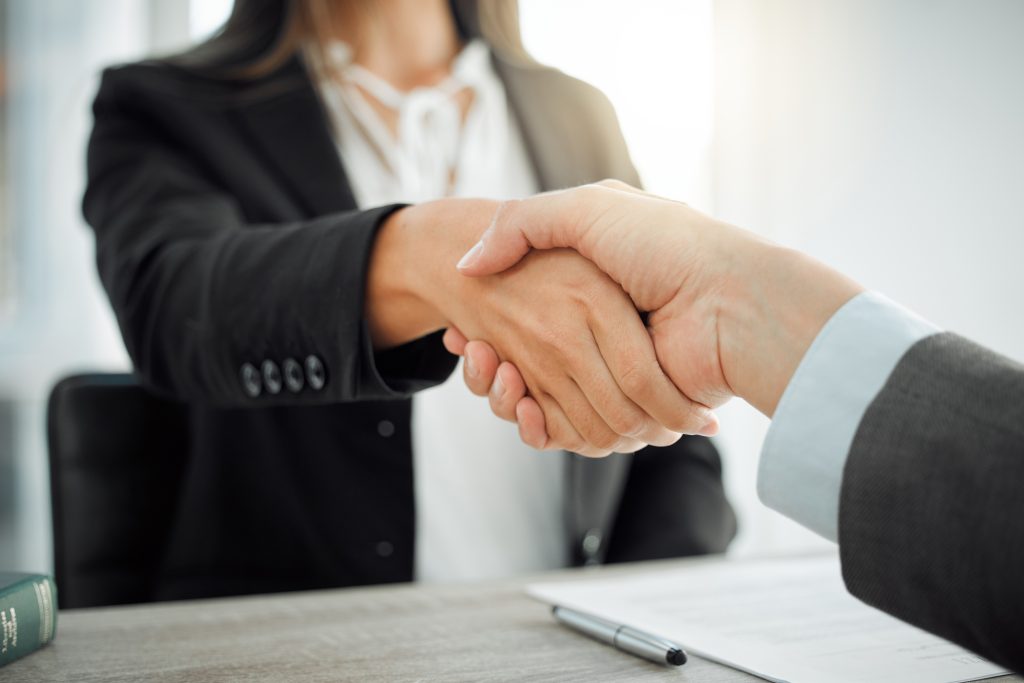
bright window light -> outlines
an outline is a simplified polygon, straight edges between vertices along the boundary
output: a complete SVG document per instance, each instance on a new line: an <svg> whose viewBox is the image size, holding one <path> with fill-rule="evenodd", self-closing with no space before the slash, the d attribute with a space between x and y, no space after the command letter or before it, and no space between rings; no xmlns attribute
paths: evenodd
<svg viewBox="0 0 1024 683"><path fill-rule="evenodd" d="M525 46L537 59L598 87L612 100L634 160L648 190L711 208L711 154L713 110L713 31L712 0L635 0L627 4L611 0L589 0L585 2L552 2L548 0L519 0ZM217 30L230 15L232 0L190 0L189 30L192 40L204 39Z"/></svg>
<svg viewBox="0 0 1024 683"><path fill-rule="evenodd" d="M233 0L190 0L189 9L189 28L190 38L195 41L203 40L211 35L222 26L230 14L233 4Z"/></svg>
<svg viewBox="0 0 1024 683"><path fill-rule="evenodd" d="M626 4L615 0L589 0L585 2L552 2L548 0L519 0L524 42L534 58L599 87L613 102L634 161L647 189L706 208L711 205L711 154L713 123L713 29L712 0L635 0Z"/></svg>

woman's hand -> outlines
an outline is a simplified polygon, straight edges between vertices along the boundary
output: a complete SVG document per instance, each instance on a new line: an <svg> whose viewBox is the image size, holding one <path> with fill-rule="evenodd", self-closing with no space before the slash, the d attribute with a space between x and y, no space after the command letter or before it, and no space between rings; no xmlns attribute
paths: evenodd
<svg viewBox="0 0 1024 683"><path fill-rule="evenodd" d="M502 419L517 423L521 440L526 444L537 449L543 448L551 441L546 429L543 412L535 401L527 395L526 386L514 365L506 361L502 362L488 343L476 340L470 342L456 327L446 329L443 339L445 346L450 353L464 357L464 380L471 392L479 396L487 396L492 412Z"/></svg>
<svg viewBox="0 0 1024 683"><path fill-rule="evenodd" d="M636 450L649 443L665 445L676 441L681 433L698 433L715 419L705 407L689 401L660 369L649 334L627 294L592 263L569 250L532 254L504 274L480 278L465 278L455 271L454 264L490 222L498 203L473 200L445 200L402 210L381 231L369 275L367 313L375 338L381 346L454 325L474 338L487 341L500 358L516 365L522 384L545 413L545 439L527 441L538 448L564 448L592 456ZM392 301L387 315L376 314L386 296ZM483 371L471 363L466 369L467 375Z"/></svg>

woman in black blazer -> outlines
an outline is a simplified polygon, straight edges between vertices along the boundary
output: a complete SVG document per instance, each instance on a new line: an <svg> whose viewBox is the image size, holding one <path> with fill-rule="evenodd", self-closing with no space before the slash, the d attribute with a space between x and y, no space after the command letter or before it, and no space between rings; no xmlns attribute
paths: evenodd
<svg viewBox="0 0 1024 683"><path fill-rule="evenodd" d="M411 580L414 576L415 511L409 395L446 380L458 360L444 351L440 334L450 324L490 341L519 366L533 394L563 402L586 397L592 421L565 420L560 428L622 451L637 448L609 409L619 399L645 415L643 439L672 441L646 412L672 427L672 419L654 414L679 400L650 367L640 395L619 396L611 363L609 376L587 376L576 340L584 333L643 349L643 324L617 286L574 255L558 254L483 286L460 280L453 263L485 228L498 204L487 200L444 200L405 208L395 205L359 210L303 48L320 40L332 9L351 19L361 4L325 0L239 0L223 33L188 54L106 70L96 98L83 212L96 233L98 267L138 374L149 388L188 402L191 428L189 462L155 600ZM735 533L735 521L722 489L720 460L704 437L685 437L672 445L597 461L566 454L565 531L571 563L623 561L722 551ZM486 38L541 188L549 189L612 177L638 183L609 104L597 90L526 59L518 40L514 3L438 2L457 42ZM611 330L601 330L586 313L599 304Z"/></svg>

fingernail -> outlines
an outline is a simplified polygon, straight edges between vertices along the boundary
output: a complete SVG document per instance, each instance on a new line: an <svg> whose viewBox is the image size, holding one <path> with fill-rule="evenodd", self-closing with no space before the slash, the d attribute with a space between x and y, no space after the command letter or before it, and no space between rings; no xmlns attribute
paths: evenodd
<svg viewBox="0 0 1024 683"><path fill-rule="evenodd" d="M470 355L466 355L465 360L467 374L472 378L477 378L479 374L479 370L475 364L475 363Z"/></svg>
<svg viewBox="0 0 1024 683"><path fill-rule="evenodd" d="M482 240L476 243L460 260L457 265L458 270L463 270L471 267L478 261L479 257L483 251L484 245Z"/></svg>
<svg viewBox="0 0 1024 683"><path fill-rule="evenodd" d="M717 417L712 412L707 422L696 432L701 436L710 437L718 435L720 424Z"/></svg>
<svg viewBox="0 0 1024 683"><path fill-rule="evenodd" d="M491 388L492 397L496 400L500 400L506 393L506 388L500 376L496 376Z"/></svg>

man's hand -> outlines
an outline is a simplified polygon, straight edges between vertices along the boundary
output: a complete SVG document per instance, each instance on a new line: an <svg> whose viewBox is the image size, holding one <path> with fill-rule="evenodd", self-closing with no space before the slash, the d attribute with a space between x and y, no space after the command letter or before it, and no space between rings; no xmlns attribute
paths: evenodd
<svg viewBox="0 0 1024 683"><path fill-rule="evenodd" d="M504 203L478 244L459 263L460 272L479 277L509 268L532 249L571 247L587 257L623 287L639 310L649 312L648 325L659 362L676 385L690 400L714 408L737 394L769 416L814 336L831 314L861 290L859 286L807 256L772 244L738 228L704 215L683 204L650 195L613 180L598 184ZM544 424L546 412L527 397L517 403L514 414L527 443ZM475 362L497 366L492 349L471 343L468 350ZM445 338L450 350L459 350L466 338L455 329ZM513 368L503 369L503 384L518 388ZM496 406L496 413L507 418L511 394ZM494 378L482 374L469 384L479 394L482 382Z"/></svg>
<svg viewBox="0 0 1024 683"><path fill-rule="evenodd" d="M452 199L413 206L394 213L381 229L371 259L366 308L371 335L381 349L444 327L456 326L476 339L485 340L502 358L514 362L519 381L545 413L547 438L529 442L541 449L562 448L591 456L634 451L649 443L668 445L685 433L699 433L714 418L706 408L687 399L664 373L639 314L622 288L590 261L567 249L532 253L506 272L489 277L467 278L455 271L455 262L479 236L483 226L499 206L496 201ZM472 363L466 365L467 379L479 371Z"/></svg>

